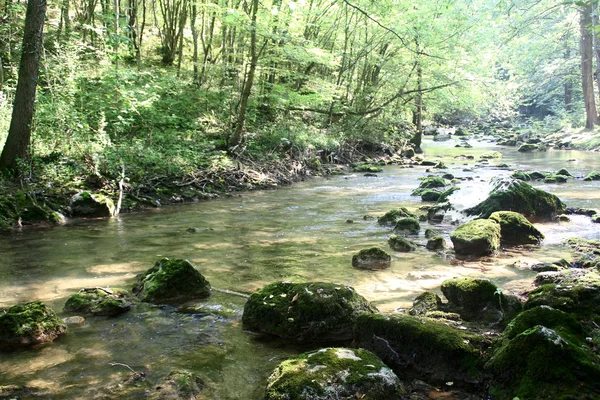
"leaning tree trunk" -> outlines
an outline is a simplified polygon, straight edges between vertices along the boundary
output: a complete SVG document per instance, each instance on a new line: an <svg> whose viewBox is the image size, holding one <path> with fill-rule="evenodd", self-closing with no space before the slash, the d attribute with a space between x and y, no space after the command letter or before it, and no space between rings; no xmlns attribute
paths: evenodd
<svg viewBox="0 0 600 400"><path fill-rule="evenodd" d="M17 167L18 160L27 158L29 150L35 98L39 72L39 64L42 45L42 36L47 4L45 0L29 0L27 7L22 50L18 80L9 132L4 148L0 157L0 168L13 169Z"/></svg>
<svg viewBox="0 0 600 400"><path fill-rule="evenodd" d="M593 37L590 29L592 25L592 8L591 3L582 7L580 17L580 29L581 33L580 44L582 87L585 106L586 120L586 129L593 129L598 122L597 111L595 101L593 78Z"/></svg>

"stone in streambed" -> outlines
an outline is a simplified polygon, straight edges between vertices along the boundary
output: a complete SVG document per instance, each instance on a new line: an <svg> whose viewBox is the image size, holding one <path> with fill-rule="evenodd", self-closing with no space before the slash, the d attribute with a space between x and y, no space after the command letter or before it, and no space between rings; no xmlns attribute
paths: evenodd
<svg viewBox="0 0 600 400"><path fill-rule="evenodd" d="M486 220L480 219L468 222L458 227L450 236L453 243L456 254L463 255L487 255L499 249L501 234L500 224L492 220Z"/></svg>
<svg viewBox="0 0 600 400"><path fill-rule="evenodd" d="M384 250L377 247L373 247L361 250L356 254L352 258L352 265L357 268L368 269L381 269L389 267L391 264L391 256L386 252Z"/></svg>
<svg viewBox="0 0 600 400"><path fill-rule="evenodd" d="M415 218L400 218L396 223L394 227L394 232L401 233L411 235L418 235L420 230L420 226L419 221Z"/></svg>
<svg viewBox="0 0 600 400"><path fill-rule="evenodd" d="M113 201L106 196L99 194L94 194L87 191L82 191L73 196L70 201L71 214L75 217L93 218L98 217L109 217L113 215L115 211L115 207Z"/></svg>
<svg viewBox="0 0 600 400"><path fill-rule="evenodd" d="M201 393L206 386L203 380L196 374L187 370L174 370L162 379L160 385L156 387L156 390L147 397L151 400L177 400L179 399L194 400L206 398Z"/></svg>
<svg viewBox="0 0 600 400"><path fill-rule="evenodd" d="M394 226L399 219L404 218L416 218L416 215L412 213L402 206L401 208L388 211L387 213L377 219L378 224L383 225Z"/></svg>
<svg viewBox="0 0 600 400"><path fill-rule="evenodd" d="M446 242L444 238L442 236L438 235L431 238L427 240L426 248L433 251L440 250L444 249L446 246Z"/></svg>
<svg viewBox="0 0 600 400"><path fill-rule="evenodd" d="M501 211L492 213L489 219L498 222L501 230L501 242L508 244L536 244L544 239L544 235L536 228L521 214L510 211Z"/></svg>
<svg viewBox="0 0 600 400"><path fill-rule="evenodd" d="M124 291L116 289L94 288L85 288L69 297L66 302L64 308L65 312L88 314L102 316L116 316L124 313L130 310L132 306L132 302L128 293Z"/></svg>
<svg viewBox="0 0 600 400"><path fill-rule="evenodd" d="M16 305L0 312L0 350L10 350L23 347L28 347L39 344L51 342L68 331L65 324L55 313L52 309L40 301L36 301L20 305Z"/></svg>
<svg viewBox="0 0 600 400"><path fill-rule="evenodd" d="M395 235L392 235L388 240L389 245L393 250L401 252L407 252L416 251L417 247L416 243L411 240Z"/></svg>

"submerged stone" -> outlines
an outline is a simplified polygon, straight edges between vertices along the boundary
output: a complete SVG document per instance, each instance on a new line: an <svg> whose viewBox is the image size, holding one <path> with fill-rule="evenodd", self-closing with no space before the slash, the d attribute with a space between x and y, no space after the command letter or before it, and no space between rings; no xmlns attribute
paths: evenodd
<svg viewBox="0 0 600 400"><path fill-rule="evenodd" d="M490 151L482 154L480 156L481 159L501 159L503 154L497 151Z"/></svg>
<svg viewBox="0 0 600 400"><path fill-rule="evenodd" d="M176 400L180 399L191 400L203 399L202 392L206 385L202 379L196 374L187 370L174 370L162 379L160 385L156 387L156 391L149 395L148 398L152 400Z"/></svg>
<svg viewBox="0 0 600 400"><path fill-rule="evenodd" d="M489 219L493 220L500 224L501 232L501 242L509 244L536 244L544 239L544 235L536 228L521 214L510 211L500 211L492 213Z"/></svg>
<svg viewBox="0 0 600 400"><path fill-rule="evenodd" d="M567 182L567 176L554 174L548 174L544 179L544 183L563 183Z"/></svg>
<svg viewBox="0 0 600 400"><path fill-rule="evenodd" d="M417 244L410 240L396 235L392 235L388 240L389 245L393 250L401 252L409 252L417 250Z"/></svg>
<svg viewBox="0 0 600 400"><path fill-rule="evenodd" d="M155 263L155 266L147 271L139 277L137 282L133 288L133 293L141 300L145 302L174 304L193 299L204 298L209 296L211 292L211 288L210 284L200 272L196 270L188 260L163 258Z"/></svg>
<svg viewBox="0 0 600 400"><path fill-rule="evenodd" d="M0 312L0 350L10 350L22 347L27 347L43 343L51 342L59 336L67 333L67 328L64 322L57 316L53 310L40 301L36 301L20 305L16 305Z"/></svg>
<svg viewBox="0 0 600 400"><path fill-rule="evenodd" d="M405 207L401 207L401 208L388 211L387 213L377 219L377 222L381 225L385 225L394 226L400 218L416 218L416 215L412 213Z"/></svg>
<svg viewBox="0 0 600 400"><path fill-rule="evenodd" d="M527 218L550 219L554 216L563 212L566 210L566 206L557 196L539 189L534 188L525 182L511 178L496 177L492 181L492 189L488 198L474 207L466 210L467 215L478 215L483 218L487 218L493 213L497 211L513 211L522 214Z"/></svg>
<svg viewBox="0 0 600 400"><path fill-rule="evenodd" d="M85 288L69 297L65 303L64 310L73 313L81 313L102 316L116 316L124 313L130 310L132 306L128 293L124 291L101 288Z"/></svg>
<svg viewBox="0 0 600 400"><path fill-rule="evenodd" d="M485 341L482 337L455 329L443 323L431 319L402 315L386 316L377 314L359 316L356 325L356 339L358 346L371 350L397 372L416 372L420 375L424 375L436 380L474 382L479 382L482 378L482 368L483 362L478 345Z"/></svg>
<svg viewBox="0 0 600 400"><path fill-rule="evenodd" d="M487 255L497 250L500 244L501 232L500 226L496 221L480 219L471 221L459 226L456 230L451 233L450 237L453 243L456 254L463 255Z"/></svg>
<svg viewBox="0 0 600 400"><path fill-rule="evenodd" d="M440 250L444 249L446 247L446 243L445 239L441 236L435 236L427 240L426 248L433 251Z"/></svg>
<svg viewBox="0 0 600 400"><path fill-rule="evenodd" d="M383 168L369 164L361 164L354 167L353 166L353 171L356 172L364 172L373 173L382 172Z"/></svg>
<svg viewBox="0 0 600 400"><path fill-rule="evenodd" d="M391 256L386 252L384 250L377 247L370 247L372 248L362 249L356 254L352 257L352 264L354 267L366 269L381 269L389 267L391 264Z"/></svg>
<svg viewBox="0 0 600 400"><path fill-rule="evenodd" d="M344 399L399 400L403 398L404 390L403 385L396 375L375 355L369 351L362 349L332 348L325 348L313 352L302 354L295 358L284 361L275 369L268 379L265 400L329 400Z"/></svg>
<svg viewBox="0 0 600 400"><path fill-rule="evenodd" d="M337 284L320 282L298 283L281 282L268 285L251 295L244 308L242 321L245 328L251 330L297 341L316 342L325 342L348 341L352 339L354 324L358 315L376 313L377 309L351 287Z"/></svg>
<svg viewBox="0 0 600 400"><path fill-rule="evenodd" d="M400 218L396 223L394 230L396 232L403 233L411 235L417 235L420 230L420 226L419 221L415 218Z"/></svg>
<svg viewBox="0 0 600 400"><path fill-rule="evenodd" d="M98 217L109 217L114 214L115 208L113 201L106 196L99 194L93 194L87 191L82 191L73 196L70 201L70 206L73 217L87 217L91 218Z"/></svg>

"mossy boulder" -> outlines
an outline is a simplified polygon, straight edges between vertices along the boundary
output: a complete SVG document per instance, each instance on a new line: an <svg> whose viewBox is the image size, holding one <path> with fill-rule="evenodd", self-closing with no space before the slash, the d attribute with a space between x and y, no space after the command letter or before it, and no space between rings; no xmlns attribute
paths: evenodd
<svg viewBox="0 0 600 400"><path fill-rule="evenodd" d="M425 237L425 238L429 239L436 236L438 236L442 233L439 230L431 228L427 228L424 233Z"/></svg>
<svg viewBox="0 0 600 400"><path fill-rule="evenodd" d="M374 354L367 350L361 349L335 348L325 348L313 352L302 354L295 358L284 361L276 368L267 380L265 400L302 400L367 399L378 400L382 399L399 400L403 398L404 390L403 385L396 375Z"/></svg>
<svg viewBox="0 0 600 400"><path fill-rule="evenodd" d="M594 171L592 172L590 172L584 179L584 181L595 181L600 180L600 172Z"/></svg>
<svg viewBox="0 0 600 400"><path fill-rule="evenodd" d="M251 330L301 342L329 342L348 341L352 339L353 326L358 316L364 314L376 313L377 309L351 287L337 284L320 282L298 283L281 282L268 285L251 295L245 305L242 320L244 327Z"/></svg>
<svg viewBox="0 0 600 400"><path fill-rule="evenodd" d="M489 151L480 155L480 159L501 159L503 154L497 151Z"/></svg>
<svg viewBox="0 0 600 400"><path fill-rule="evenodd" d="M492 213L489 219L495 221L500 225L501 233L501 239L502 243L511 244L536 244L544 239L544 235L536 228L521 214L510 211L501 211Z"/></svg>
<svg viewBox="0 0 600 400"><path fill-rule="evenodd" d="M582 284L570 284L566 285L554 284L546 284L539 287L530 293L524 306L525 310L544 305L569 313L581 321L595 321L600 322L600 286L596 285Z"/></svg>
<svg viewBox="0 0 600 400"><path fill-rule="evenodd" d="M111 217L115 212L115 205L110 198L101 194L84 191L78 193L70 199L69 205L71 208L71 213L74 217L93 218Z"/></svg>
<svg viewBox="0 0 600 400"><path fill-rule="evenodd" d="M567 176L554 174L548 174L544 179L544 183L563 183L567 182L568 178Z"/></svg>
<svg viewBox="0 0 600 400"><path fill-rule="evenodd" d="M435 251L444 249L446 247L446 243L445 239L441 236L435 236L427 240L426 248L429 250Z"/></svg>
<svg viewBox="0 0 600 400"><path fill-rule="evenodd" d="M407 252L416 251L417 247L416 243L410 240L396 235L392 235L388 240L388 243L393 250L401 252Z"/></svg>
<svg viewBox="0 0 600 400"><path fill-rule="evenodd" d="M567 169L563 168L560 168L556 173L556 175L561 175L563 176L572 178L573 176Z"/></svg>
<svg viewBox="0 0 600 400"><path fill-rule="evenodd" d="M457 330L443 323L431 319L404 315L387 316L379 314L361 316L357 319L356 328L356 341L359 346L373 351L388 365L398 373L417 373L421 376L435 380L473 382L481 382L483 362L480 351L480 345L486 341L481 336Z"/></svg>
<svg viewBox="0 0 600 400"><path fill-rule="evenodd" d="M34 224L39 223L58 224L64 221L64 217L57 212L51 209L47 205L32 204L21 211L20 217L23 224Z"/></svg>
<svg viewBox="0 0 600 400"><path fill-rule="evenodd" d="M430 312L434 311L438 311L442 306L442 301L440 297L435 292L426 291L416 297L411 308L409 310L409 315L425 315Z"/></svg>
<svg viewBox="0 0 600 400"><path fill-rule="evenodd" d="M391 264L391 256L386 252L382 249L378 247L371 247L364 249L360 250L357 254L353 255L352 260L352 265L357 268L368 269L381 269L389 267Z"/></svg>
<svg viewBox="0 0 600 400"><path fill-rule="evenodd" d="M440 188L444 187L448 185L445 179L439 176L430 175L422 179L417 189L413 191L411 195L415 195L416 196L421 195L422 192L427 189Z"/></svg>
<svg viewBox="0 0 600 400"><path fill-rule="evenodd" d="M585 335L585 331L583 327L571 314L551 307L543 304L524 311L517 315L506 327L502 334L502 340L512 339L521 333L538 325L542 325L551 329L555 329L560 331L565 329L569 332L578 335Z"/></svg>
<svg viewBox="0 0 600 400"><path fill-rule="evenodd" d="M177 400L181 399L190 400L204 399L202 392L205 389L206 385L202 378L190 371L179 369L171 372L162 379L160 385L156 386L156 391L147 397L151 400Z"/></svg>
<svg viewBox="0 0 600 400"><path fill-rule="evenodd" d="M546 148L543 146L538 144L528 143L527 143L520 145L517 151L522 153L540 151L546 151Z"/></svg>
<svg viewBox="0 0 600 400"><path fill-rule="evenodd" d="M102 288L84 288L77 293L70 296L65 303L64 309L66 312L88 314L103 316L116 316L125 313L131 309L132 303L127 292L119 290L115 290Z"/></svg>
<svg viewBox="0 0 600 400"><path fill-rule="evenodd" d="M40 301L32 302L13 306L0 312L0 350L10 350L22 347L27 347L43 343L51 342L68 331L65 324L56 314L52 309Z"/></svg>
<svg viewBox="0 0 600 400"><path fill-rule="evenodd" d="M528 181L532 180L532 179L529 173L524 171L515 171L510 175L515 179L516 179L524 181Z"/></svg>
<svg viewBox="0 0 600 400"><path fill-rule="evenodd" d="M402 206L401 208L392 210L389 211L382 216L377 219L377 222L381 225L394 226L400 218L416 218L416 214L412 213Z"/></svg>
<svg viewBox="0 0 600 400"><path fill-rule="evenodd" d="M432 167L435 169L447 169L447 168L446 164L442 161L440 161L434 166Z"/></svg>
<svg viewBox="0 0 600 400"><path fill-rule="evenodd" d="M160 303L175 304L192 299L196 299L208 297L211 292L211 288L210 284L200 272L196 270L188 260L163 258L155 263L155 266L147 271L139 277L133 288L133 292L141 301L153 303Z"/></svg>
<svg viewBox="0 0 600 400"><path fill-rule="evenodd" d="M383 168L369 164L361 164L353 167L353 171L356 172L379 173L378 172L383 172Z"/></svg>
<svg viewBox="0 0 600 400"><path fill-rule="evenodd" d="M592 222L596 223L600 223L600 215L595 215L591 217Z"/></svg>
<svg viewBox="0 0 600 400"><path fill-rule="evenodd" d="M441 192L437 190L431 189L425 189L420 194L422 201L433 202L437 202L441 196Z"/></svg>
<svg viewBox="0 0 600 400"><path fill-rule="evenodd" d="M451 233L450 237L453 243L456 254L463 255L473 255L477 256L490 254L499 249L501 234L500 224L492 220L486 220L480 219L471 221L459 226L456 230Z"/></svg>
<svg viewBox="0 0 600 400"><path fill-rule="evenodd" d="M477 215L483 218L487 218L493 213L497 211L513 211L522 214L527 218L544 219L548 220L566 210L566 206L557 196L539 189L534 188L525 182L511 178L496 177L492 181L492 189L487 199L475 206L465 211L469 215Z"/></svg>
<svg viewBox="0 0 600 400"><path fill-rule="evenodd" d="M420 226L419 221L415 218L400 218L396 223L394 227L394 231L398 233L402 233L412 235L418 235L420 230Z"/></svg>
<svg viewBox="0 0 600 400"><path fill-rule="evenodd" d="M487 279L467 278L454 278L443 282L441 288L442 292L449 302L446 307L449 311L458 313L466 320L474 320L492 323L500 323L508 320L521 311L521 303L514 297L505 295L499 290L497 286Z"/></svg>

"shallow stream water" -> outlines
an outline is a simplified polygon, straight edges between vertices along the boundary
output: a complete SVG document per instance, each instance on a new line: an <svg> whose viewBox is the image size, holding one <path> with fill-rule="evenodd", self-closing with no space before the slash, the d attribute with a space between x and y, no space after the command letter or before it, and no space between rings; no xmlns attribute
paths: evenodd
<svg viewBox="0 0 600 400"><path fill-rule="evenodd" d="M268 374L280 361L306 350L274 341L264 341L243 330L240 321L245 299L242 295L275 281L324 281L341 283L352 286L384 312L407 307L415 296L424 290L437 290L444 279L457 276L489 277L507 293L518 293L531 288L534 275L526 266L570 256L559 242L568 237L600 238L600 227L585 216L571 216L571 222L537 224L547 237L542 245L503 249L496 256L470 260L455 260L451 251L436 253L421 248L413 253L393 253L392 267L379 271L358 270L351 266L351 256L361 248L377 245L386 249L391 230L377 224L375 218L401 205L419 213L420 198L409 195L417 186L427 167L405 168L390 166L373 178L360 174L312 179L279 190L250 192L214 201L168 207L143 213L121 215L108 220L72 221L65 226L16 232L0 237L0 308L32 300L44 300L62 315L65 298L84 287L130 287L138 274L148 269L161 257L190 259L216 289L209 299L187 305L182 313L172 308L143 305L117 318L89 317L84 324L69 326L69 333L53 343L28 350L0 354L0 385L27 385L44 398L144 398L164 375L176 368L190 369L203 377L207 384L206 399L261 399ZM426 159L443 160L448 166L447 172L466 179L452 200L459 208L473 205L486 196L490 177L512 173L498 164L505 163L512 169L555 171L565 166L576 178L564 184L532 184L557 195L570 207L600 208L600 182L585 182L580 179L592 170L600 170L599 154L565 150L521 155L511 148L475 141L473 149L455 148L455 142L428 142L424 144ZM456 212L440 224L430 226L442 231L450 245L449 234L465 217ZM503 153L503 160L491 160L487 165L477 161L480 154L493 149ZM127 383L133 371L145 373L144 379ZM476 160L458 160L458 155L474 155ZM422 222L422 231L430 225ZM420 243L426 242L421 232Z"/></svg>

